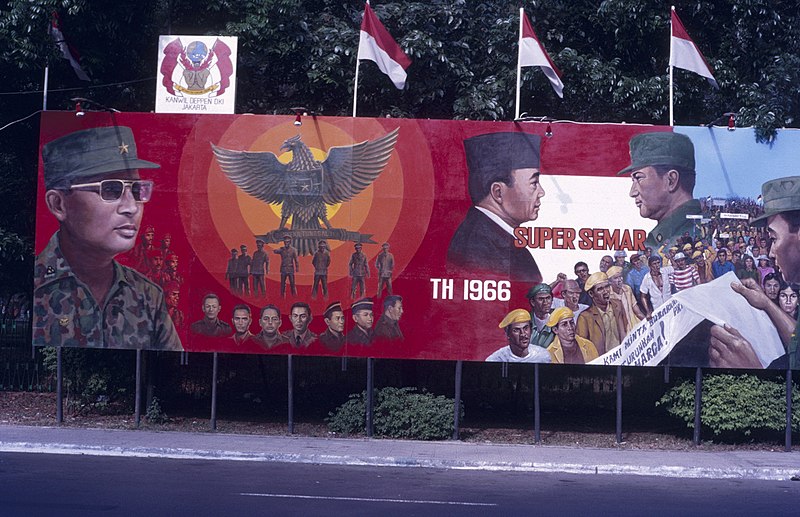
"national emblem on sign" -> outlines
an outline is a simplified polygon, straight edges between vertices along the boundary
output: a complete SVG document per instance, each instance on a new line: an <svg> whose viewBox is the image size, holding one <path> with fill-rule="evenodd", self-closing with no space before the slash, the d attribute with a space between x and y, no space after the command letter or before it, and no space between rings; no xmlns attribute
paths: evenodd
<svg viewBox="0 0 800 517"><path fill-rule="evenodd" d="M180 38L176 38L165 47L163 51L165 57L161 65L162 83L168 92L172 95L181 97L185 95L211 97L216 97L224 93L226 89L230 87L230 78L233 73L233 65L231 59L231 49L218 38L211 48L201 41L193 41L184 47Z"/></svg>
<svg viewBox="0 0 800 517"><path fill-rule="evenodd" d="M213 151L222 170L230 180L245 192L266 203L281 206L281 219L278 229L259 237L267 242L280 243L285 235L291 235L300 255L313 254L320 239L327 239L373 243L371 236L333 227L328 219L327 206L350 201L375 181L387 165L396 144L399 128L382 137L352 145L330 148L326 159L318 162L306 144L302 142L299 135L288 139L280 146L280 151L292 153L291 161L286 164L280 162L274 153L229 150L212 145ZM287 230L287 224L291 216L291 227Z"/></svg>

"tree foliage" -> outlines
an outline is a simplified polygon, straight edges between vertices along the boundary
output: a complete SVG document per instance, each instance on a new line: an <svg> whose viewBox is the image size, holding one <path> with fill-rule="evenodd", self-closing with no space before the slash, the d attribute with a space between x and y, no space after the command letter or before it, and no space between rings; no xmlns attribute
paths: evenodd
<svg viewBox="0 0 800 517"><path fill-rule="evenodd" d="M749 375L735 375L720 374L707 376L703 379L701 397L701 425L711 429L714 435L729 438L740 438L756 432L785 430L786 424L786 383L781 379L768 380ZM670 389L656 404L664 406L669 414L685 422L688 428L694 428L694 399L695 385L693 381L686 381ZM800 404L800 391L793 385L792 392L793 406ZM792 427L795 431L800 430L800 414L793 412Z"/></svg>
<svg viewBox="0 0 800 517"><path fill-rule="evenodd" d="M158 34L219 34L239 37L237 108L238 113L284 113L297 104L324 115L348 115L351 111L359 29L363 8L362 0L223 0L201 3L184 0L124 0L99 4L83 0L7 0L0 10L0 72L5 80L0 102L0 127L40 109L44 66L50 64L49 109L70 109L70 97L84 96L124 111L153 110ZM406 90L398 91L372 62L362 62L358 95L359 116L509 120L514 117L519 3L506 0L373 1L375 13L412 59ZM644 0L606 0L599 2L573 2L562 0L528 0L522 3L537 33L564 76L564 98L559 100L538 67L523 69L521 111L534 115L581 121L668 123L669 4ZM675 70L675 123L689 125L708 123L728 111L736 112L739 125L756 125L759 138L770 142L777 128L796 125L800 105L800 13L795 2L783 0L675 0L675 5L687 29L714 69L721 90L713 90L703 78L682 70ZM38 127L35 118L0 132L1 177L25 178L17 196L11 196L3 209L25 215L20 222L3 217L2 229L29 243ZM87 84L77 79L46 32L53 11L58 11L64 32L81 54L81 63L93 80Z"/></svg>

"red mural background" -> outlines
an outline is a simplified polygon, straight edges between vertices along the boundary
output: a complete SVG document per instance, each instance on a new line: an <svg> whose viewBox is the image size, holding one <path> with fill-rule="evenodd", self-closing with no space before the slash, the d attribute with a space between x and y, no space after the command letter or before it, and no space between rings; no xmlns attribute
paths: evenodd
<svg viewBox="0 0 800 517"><path fill-rule="evenodd" d="M361 356L393 358L482 360L507 341L498 324L511 309L530 307L525 296L531 285L511 279L509 300L463 298L464 280L481 282L501 279L448 273L445 262L449 242L470 206L463 139L492 132L523 132L541 136L542 176L601 179L618 188L611 198L625 200L630 179L617 178L615 173L630 163L628 143L633 134L671 129L646 126L601 124L559 124L551 138L545 135L547 124L529 123L318 117L304 117L302 127L294 126L294 117L249 115L172 115L145 113L89 113L79 118L72 112L45 112L42 119L40 145L77 130L116 124L132 127L140 158L161 164L161 169L140 171L143 178L156 181L154 197L146 206L141 227L153 226L157 243L168 232L171 236L171 249L179 258L178 270L182 278L179 307L186 323L178 330L185 351ZM354 243L329 240L331 252L328 299L310 297L313 272L310 256L300 256L297 296L280 297L278 268L280 257L272 252L279 244L266 245L270 261L265 297L232 293L224 274L231 249L244 244L255 250L255 237L278 228L281 210L247 195L225 176L213 154L211 144L230 150L272 152L285 163L290 157L279 150L285 140L298 135L320 161L324 159L331 148L377 139L399 127L399 136L389 162L376 181L350 201L327 208L332 226L371 235L374 242L363 244L371 269L366 291L375 303L375 321L383 311L380 298L375 297L378 280L374 262L383 242L389 242L396 262L393 278L394 293L403 296L404 313L399 323L404 339L391 341L376 340L371 346L347 345L335 354L318 343L299 349L286 344L267 350L249 343L238 345L229 336L210 338L189 334L188 325L204 317L201 307L205 294L216 293L221 301L220 319L230 323L233 306L247 303L253 314L250 331L257 334L259 309L270 302L282 311L282 331L292 330L287 314L294 301L310 303L312 314L311 330L319 334L327 328L321 315L331 301L340 301L345 310L346 333L353 329L348 263ZM44 185L40 160L36 248L38 254L59 226L44 204ZM548 264L548 271L564 271L571 279L573 264L584 257L577 250L569 260L546 258L546 251L533 251L537 261ZM604 205L603 192L596 192L598 205L586 207L584 227L596 226L600 210L613 210L613 205ZM435 278L453 280L453 300L434 295ZM559 215L539 216L545 226L559 227ZM645 228L647 220L631 220L629 228ZM116 257L121 264L132 265L127 253ZM551 200L569 193L550 192Z"/></svg>

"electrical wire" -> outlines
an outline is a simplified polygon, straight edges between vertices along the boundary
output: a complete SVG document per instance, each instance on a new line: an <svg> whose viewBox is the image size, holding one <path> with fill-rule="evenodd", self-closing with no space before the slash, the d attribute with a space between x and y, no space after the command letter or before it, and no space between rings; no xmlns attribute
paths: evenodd
<svg viewBox="0 0 800 517"><path fill-rule="evenodd" d="M11 126L18 123L26 120L44 111L40 109L22 118L8 123L0 128L0 132Z"/></svg>
<svg viewBox="0 0 800 517"><path fill-rule="evenodd" d="M154 81L156 77L147 78L121 82L87 86L83 87L64 88L56 89L47 89L48 93L55 92L63 92L72 91L89 90L136 83L150 81ZM0 96L16 95L39 94L44 93L44 90L35 90L31 91L5 92L0 92Z"/></svg>

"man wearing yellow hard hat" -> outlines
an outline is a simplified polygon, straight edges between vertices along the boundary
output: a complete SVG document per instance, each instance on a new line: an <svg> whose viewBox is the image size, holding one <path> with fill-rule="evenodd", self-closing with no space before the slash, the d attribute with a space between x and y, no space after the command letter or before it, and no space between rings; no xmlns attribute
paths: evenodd
<svg viewBox="0 0 800 517"><path fill-rule="evenodd" d="M566 364L585 364L598 357L597 349L591 341L576 335L575 329L574 314L572 310L566 307L560 307L553 311L547 323L548 327L552 328L556 337L547 349L553 363Z"/></svg>
<svg viewBox="0 0 800 517"><path fill-rule="evenodd" d="M598 272L591 275L587 280L584 288L591 296L593 305L581 313L577 320L576 332L580 336L592 342L600 355L605 353L620 345L626 334L628 326L624 308L618 300L611 298L611 286L606 273Z"/></svg>
<svg viewBox="0 0 800 517"><path fill-rule="evenodd" d="M531 333L531 317L529 311L522 309L515 309L505 316L498 326L506 331L507 344L494 352L486 358L487 362L539 363L551 363L551 356L545 348L529 344Z"/></svg>

